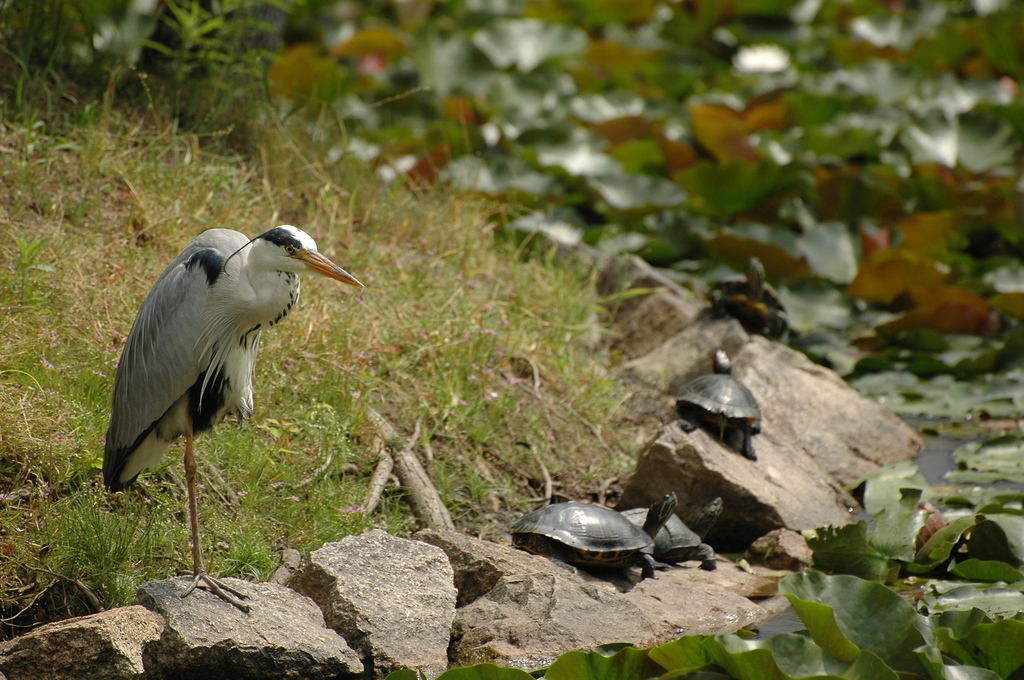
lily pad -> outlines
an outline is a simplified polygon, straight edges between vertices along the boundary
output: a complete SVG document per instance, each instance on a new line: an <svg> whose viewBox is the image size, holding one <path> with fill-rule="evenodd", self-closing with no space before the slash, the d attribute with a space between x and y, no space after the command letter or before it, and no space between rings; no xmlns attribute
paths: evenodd
<svg viewBox="0 0 1024 680"><path fill-rule="evenodd" d="M717 637L711 647L713 659L734 678L777 678L781 680L840 678L863 680L897 680L897 674L877 656L869 651L863 651L849 660L842 660L831 655L806 636L797 634L781 633L764 640L744 640L734 635L723 635Z"/></svg>
<svg viewBox="0 0 1024 680"><path fill-rule="evenodd" d="M873 471L854 484L863 482L865 486L863 498L864 509L867 513L874 515L886 508L898 505L906 495L904 491L911 489L919 491L919 500L929 500L935 496L924 476L920 472L920 467L912 461L902 461Z"/></svg>
<svg viewBox="0 0 1024 680"><path fill-rule="evenodd" d="M472 43L486 55L496 68L505 69L514 66L523 73L532 71L548 59L582 53L586 50L589 40L586 33L579 28L544 22L538 19L499 19L472 35Z"/></svg>
<svg viewBox="0 0 1024 680"><path fill-rule="evenodd" d="M873 653L894 670L916 672L920 670L920 664L911 651L924 642L917 627L918 617L912 606L891 590L880 584L844 575L831 576L818 572L803 572L787 576L780 584L780 593L784 594L797 612L812 638L823 650L840 659L851 661L864 650Z"/></svg>
<svg viewBox="0 0 1024 680"><path fill-rule="evenodd" d="M648 651L635 648L631 646L617 645L618 650L610 654L594 651L586 652L574 651L563 654L545 671L544 676L547 680L605 680L609 678L645 678L660 675L664 669L649 657Z"/></svg>
<svg viewBox="0 0 1024 680"><path fill-rule="evenodd" d="M611 208L622 212L645 212L678 206L686 199L686 193L667 180L654 176L621 174L601 177L588 177L587 182Z"/></svg>
<svg viewBox="0 0 1024 680"><path fill-rule="evenodd" d="M1024 573L1004 561L996 560L989 560L969 559L958 563L950 569L950 573L962 579L975 581L1004 582L1009 583L1024 580Z"/></svg>
<svg viewBox="0 0 1024 680"><path fill-rule="evenodd" d="M867 523L862 520L853 524L842 526L827 526L802 532L808 546L812 551L813 566L817 569L844 574L848 574L875 581L886 583L894 581L900 571L900 565L889 552L874 545L868 538Z"/></svg>
<svg viewBox="0 0 1024 680"><path fill-rule="evenodd" d="M978 608L991 618L1012 616L1024 610L1024 594L1017 589L1000 585L978 584L952 584L947 588L939 588L934 582L921 599L921 603L925 610L931 613L949 611L967 611Z"/></svg>
<svg viewBox="0 0 1024 680"><path fill-rule="evenodd" d="M466 156L450 162L440 175L461 189L493 195L498 195L510 192L519 192L532 196L543 196L555 190L557 183L553 177L535 171L519 158L507 156L493 157L488 159Z"/></svg>
<svg viewBox="0 0 1024 680"><path fill-rule="evenodd" d="M1018 433L1013 433L982 442L972 442L959 447L953 454L959 469L946 476L952 480L964 482L974 479L991 482L1000 479L1024 484L1024 436Z"/></svg>
<svg viewBox="0 0 1024 680"><path fill-rule="evenodd" d="M852 281L857 272L857 266L853 242L845 225L838 222L823 222L816 225L798 237L796 245L798 252L804 255L813 272L825 279L844 284Z"/></svg>
<svg viewBox="0 0 1024 680"><path fill-rule="evenodd" d="M810 185L810 178L804 169L794 165L779 165L772 163L731 162L724 165L703 161L674 176L675 181L692 193L691 203L696 210L724 218L730 218L746 212L768 200L800 192Z"/></svg>

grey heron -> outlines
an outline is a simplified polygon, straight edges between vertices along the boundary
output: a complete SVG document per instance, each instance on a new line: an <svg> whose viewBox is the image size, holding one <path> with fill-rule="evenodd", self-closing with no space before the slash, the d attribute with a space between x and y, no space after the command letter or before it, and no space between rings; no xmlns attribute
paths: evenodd
<svg viewBox="0 0 1024 680"><path fill-rule="evenodd" d="M246 596L216 580L206 572L200 547L193 435L209 429L229 415L244 418L252 413L254 367L261 333L281 321L291 310L299 297L298 272L310 271L359 288L362 283L319 253L312 237L294 226L280 225L252 239L234 230L209 229L190 242L160 276L142 304L127 339L116 373L110 422L106 435L103 468L104 484L113 492L133 484L140 472L158 464L172 442L185 435L184 458L195 578L183 597L202 585L246 612L248 607L238 599Z"/></svg>

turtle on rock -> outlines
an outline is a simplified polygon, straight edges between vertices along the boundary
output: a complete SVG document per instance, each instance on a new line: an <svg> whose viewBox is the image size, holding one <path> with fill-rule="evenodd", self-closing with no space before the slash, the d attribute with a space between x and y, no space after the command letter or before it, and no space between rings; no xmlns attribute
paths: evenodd
<svg viewBox="0 0 1024 680"><path fill-rule="evenodd" d="M729 278L718 283L708 292L713 309L717 314L734 316L748 333L761 335L775 339L784 338L789 330L787 313L773 288L766 283L763 265L757 257L751 257L747 264L744 278Z"/></svg>
<svg viewBox="0 0 1024 680"><path fill-rule="evenodd" d="M573 565L621 568L638 565L642 571L641 580L654 577L653 538L673 514L677 503L675 492L667 494L647 510L643 523L635 524L618 512L604 506L574 501L551 504L527 514L510 527L514 546L549 558L554 562L574 571Z"/></svg>
<svg viewBox="0 0 1024 680"><path fill-rule="evenodd" d="M685 385L677 399L676 408L681 428L688 433L703 425L725 442L728 434L731 440L730 444L736 446L747 459L757 460L751 437L761 431L761 412L757 400L748 388L731 374L731 363L725 352L719 348L714 355L714 374L697 377Z"/></svg>
<svg viewBox="0 0 1024 680"><path fill-rule="evenodd" d="M654 538L653 556L656 561L669 564L676 564L690 560L701 560L700 568L707 571L714 571L717 567L715 552L711 546L703 542L707 534L722 512L724 505L721 497L717 497L699 511L689 524L683 522L677 515L673 514ZM639 526L645 521L648 510L640 508L621 511L626 518Z"/></svg>

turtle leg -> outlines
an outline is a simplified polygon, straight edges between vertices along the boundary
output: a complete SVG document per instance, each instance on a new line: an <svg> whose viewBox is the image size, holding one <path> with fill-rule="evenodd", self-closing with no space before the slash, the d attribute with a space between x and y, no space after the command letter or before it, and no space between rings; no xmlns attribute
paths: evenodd
<svg viewBox="0 0 1024 680"><path fill-rule="evenodd" d="M694 431L699 427L699 423L690 412L680 409L678 413L679 415L679 425L686 433L690 433Z"/></svg>
<svg viewBox="0 0 1024 680"><path fill-rule="evenodd" d="M713 548L707 544L701 542L694 550L693 558L701 560L700 569L707 571L715 571L717 568L717 561Z"/></svg>
<svg viewBox="0 0 1024 680"><path fill-rule="evenodd" d="M752 444L752 438L753 434L751 430L751 426L748 424L742 427L743 436L742 453L745 457L752 461L756 461L757 457Z"/></svg>
<svg viewBox="0 0 1024 680"><path fill-rule="evenodd" d="M639 553L636 559L641 569L641 581L648 578L655 578L655 571L656 565L655 561L651 555L644 553Z"/></svg>
<svg viewBox="0 0 1024 680"><path fill-rule="evenodd" d="M548 558L553 564L574 574L579 573L576 567L568 562L565 555L562 551L554 550L548 555Z"/></svg>

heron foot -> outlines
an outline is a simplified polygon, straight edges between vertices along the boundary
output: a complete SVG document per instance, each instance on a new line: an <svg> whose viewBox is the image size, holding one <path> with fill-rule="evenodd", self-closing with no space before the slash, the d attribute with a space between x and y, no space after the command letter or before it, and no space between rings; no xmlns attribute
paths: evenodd
<svg viewBox="0 0 1024 680"><path fill-rule="evenodd" d="M183 598L187 597L192 591L198 587L206 589L247 614L250 610L250 606L240 601L249 597L243 593L228 586L205 572L200 572L196 574L192 583L181 596Z"/></svg>

